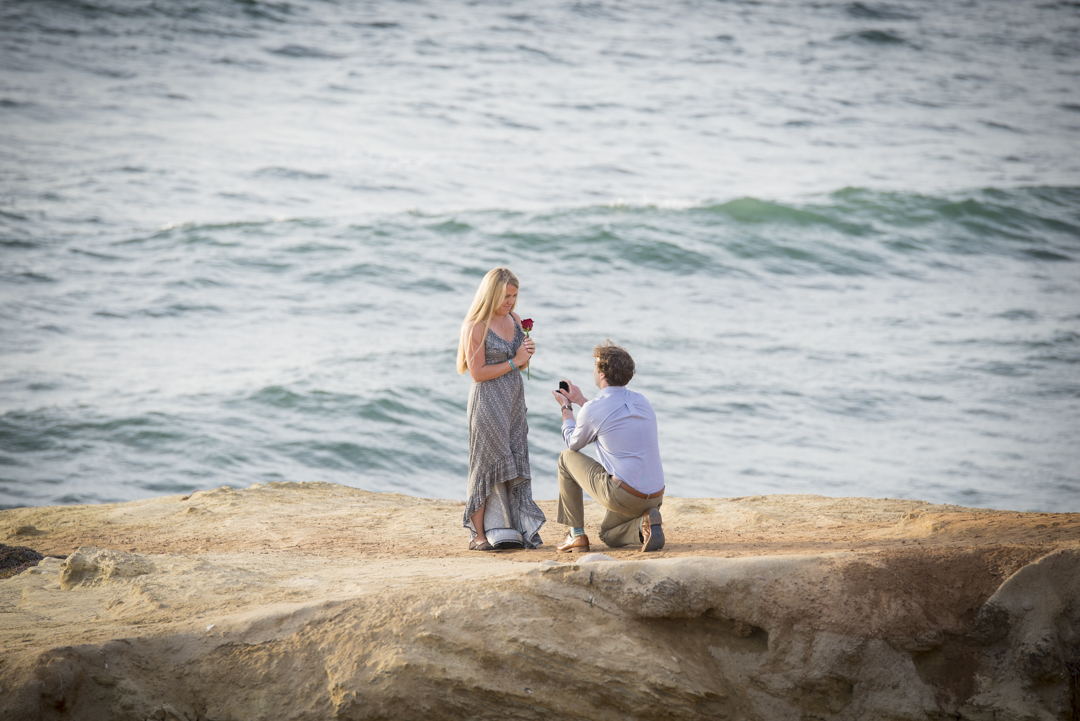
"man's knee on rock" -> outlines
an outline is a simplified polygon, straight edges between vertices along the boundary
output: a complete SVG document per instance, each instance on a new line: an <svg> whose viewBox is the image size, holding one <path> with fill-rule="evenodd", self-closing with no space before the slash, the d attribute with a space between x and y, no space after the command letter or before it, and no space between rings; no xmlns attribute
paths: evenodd
<svg viewBox="0 0 1080 721"><path fill-rule="evenodd" d="M615 540L611 538L611 529L600 529L599 536L600 540L606 545L613 548L620 547L628 544L616 542Z"/></svg>

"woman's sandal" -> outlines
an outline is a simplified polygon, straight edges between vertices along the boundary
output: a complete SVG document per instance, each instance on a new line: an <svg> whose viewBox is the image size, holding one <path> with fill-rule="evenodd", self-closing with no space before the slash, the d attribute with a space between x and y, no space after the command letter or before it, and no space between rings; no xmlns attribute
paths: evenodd
<svg viewBox="0 0 1080 721"><path fill-rule="evenodd" d="M479 540L475 539L469 542L469 550L480 551L490 551L495 550L493 546L485 540Z"/></svg>

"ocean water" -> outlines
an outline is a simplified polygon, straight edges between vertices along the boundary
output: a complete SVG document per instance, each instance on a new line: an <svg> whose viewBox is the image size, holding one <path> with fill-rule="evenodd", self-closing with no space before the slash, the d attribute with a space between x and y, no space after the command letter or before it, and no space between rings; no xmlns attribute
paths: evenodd
<svg viewBox="0 0 1080 721"><path fill-rule="evenodd" d="M0 4L0 507L116 501L277 480L322 481L429 497L464 498L468 451L465 409L469 380L453 370L459 323L484 272L509 265L523 281L518 311L536 321L534 369L526 383L535 495L554 499L560 416L549 391L565 376L590 391L592 346L608 337L628 348L639 368L631 387L648 395L657 411L669 493L682 497L788 493L909 498L1007 509L1080 511L1080 6L1075 3L963 2L368 2L216 0L7 0Z"/></svg>

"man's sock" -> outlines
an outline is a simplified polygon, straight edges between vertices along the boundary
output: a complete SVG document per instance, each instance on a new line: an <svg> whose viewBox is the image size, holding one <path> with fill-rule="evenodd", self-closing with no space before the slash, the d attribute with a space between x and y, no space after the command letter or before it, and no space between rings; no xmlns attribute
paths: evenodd
<svg viewBox="0 0 1080 721"><path fill-rule="evenodd" d="M571 535L574 537L578 537L586 534L583 527L579 528L574 526L571 531Z"/></svg>

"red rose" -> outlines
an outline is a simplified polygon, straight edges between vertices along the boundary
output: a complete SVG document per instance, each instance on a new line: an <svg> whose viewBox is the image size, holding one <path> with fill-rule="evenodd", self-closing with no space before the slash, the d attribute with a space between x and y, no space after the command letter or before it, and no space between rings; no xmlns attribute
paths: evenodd
<svg viewBox="0 0 1080 721"><path fill-rule="evenodd" d="M533 321L530 317L521 321L521 326L527 337L529 333L533 328ZM531 378L531 365L527 370L527 378Z"/></svg>

